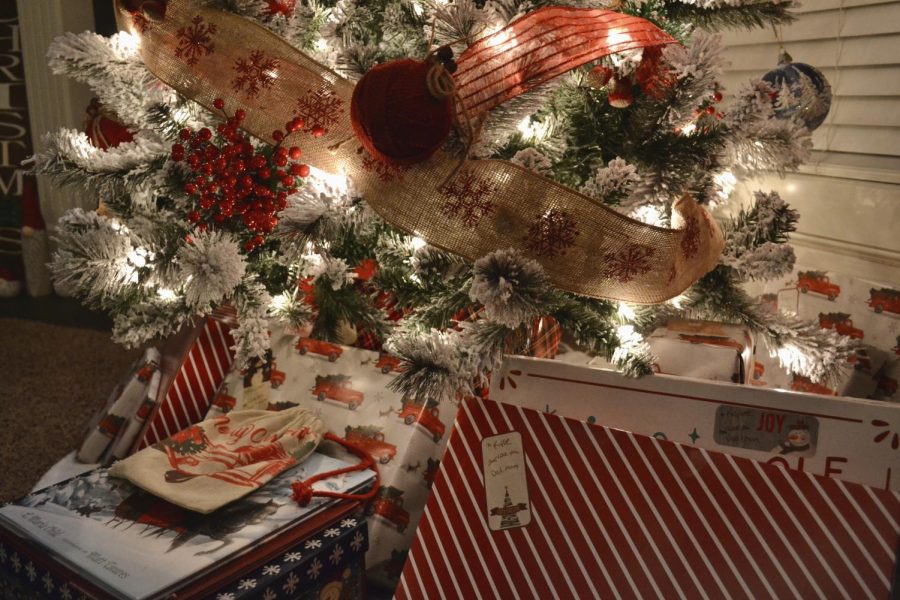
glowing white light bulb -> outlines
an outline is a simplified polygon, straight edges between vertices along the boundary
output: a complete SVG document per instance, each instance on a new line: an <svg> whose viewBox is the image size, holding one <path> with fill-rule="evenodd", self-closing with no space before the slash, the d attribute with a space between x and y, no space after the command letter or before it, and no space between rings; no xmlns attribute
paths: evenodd
<svg viewBox="0 0 900 600"><path fill-rule="evenodd" d="M527 139L533 139L537 141L543 140L546 136L549 130L549 122L532 121L530 116L522 119L517 126L518 131Z"/></svg>
<svg viewBox="0 0 900 600"><path fill-rule="evenodd" d="M166 288L158 288L157 293L158 297L162 300L168 302L175 300L177 294L173 290Z"/></svg>
<svg viewBox="0 0 900 600"><path fill-rule="evenodd" d="M733 173L729 171L724 171L714 176L714 180L719 189L718 194L719 197L724 200L728 199L733 191L736 184L737 180Z"/></svg>
<svg viewBox="0 0 900 600"><path fill-rule="evenodd" d="M284 310L289 304L291 299L288 295L284 293L280 293L272 297L270 308L277 310Z"/></svg>
<svg viewBox="0 0 900 600"><path fill-rule="evenodd" d="M623 302L619 302L617 310L618 315L624 319L629 320L633 320L636 316L634 309L628 304ZM633 326L631 330L633 333ZM627 327L631 327L630 325Z"/></svg>
<svg viewBox="0 0 900 600"><path fill-rule="evenodd" d="M412 238L410 243L414 251L424 247L427 243L423 238L416 236Z"/></svg>

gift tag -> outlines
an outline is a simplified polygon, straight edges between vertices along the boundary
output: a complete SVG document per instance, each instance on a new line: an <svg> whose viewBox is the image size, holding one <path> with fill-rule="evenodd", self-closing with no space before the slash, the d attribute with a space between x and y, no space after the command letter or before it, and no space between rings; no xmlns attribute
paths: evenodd
<svg viewBox="0 0 900 600"><path fill-rule="evenodd" d="M517 432L510 432L482 439L482 451L488 521L489 528L495 531L526 526L531 522L531 513L527 483L525 459L521 434Z"/></svg>
<svg viewBox="0 0 900 600"><path fill-rule="evenodd" d="M722 405L716 411L714 441L721 445L762 451L780 455L792 455L808 457L815 455L818 438L819 423L816 417L771 410Z"/></svg>

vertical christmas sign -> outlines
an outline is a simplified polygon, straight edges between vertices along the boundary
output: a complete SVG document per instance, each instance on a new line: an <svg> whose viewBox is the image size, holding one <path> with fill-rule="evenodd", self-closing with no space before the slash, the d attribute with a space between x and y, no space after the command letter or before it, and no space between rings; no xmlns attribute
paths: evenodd
<svg viewBox="0 0 900 600"><path fill-rule="evenodd" d="M16 2L2 2L0 6L0 286L6 282L22 280L21 239L21 219L22 199L25 188L25 170L19 163L32 153L29 125L17 9ZM0 287L0 295L12 295Z"/></svg>

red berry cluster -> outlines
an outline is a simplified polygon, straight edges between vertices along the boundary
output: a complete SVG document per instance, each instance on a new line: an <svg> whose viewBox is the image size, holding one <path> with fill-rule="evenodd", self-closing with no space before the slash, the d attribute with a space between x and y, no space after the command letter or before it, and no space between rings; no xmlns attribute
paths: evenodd
<svg viewBox="0 0 900 600"><path fill-rule="evenodd" d="M255 151L246 134L239 129L247 114L241 108L231 117L224 112L224 100L216 98L213 105L225 115L226 121L217 126L215 139L211 130L205 127L196 132L185 128L179 134L181 141L171 147L171 157L173 161L186 163L191 173L183 191L196 199L197 204L187 215L188 220L202 230L210 226L217 226L245 234L244 250L250 252L265 243L265 236L273 231L278 222L277 213L285 208L287 196L296 192L301 178L308 177L310 166L297 163L301 156L301 149L295 146L285 147L283 143L289 134L302 130L305 124L302 119L296 118L286 124L284 131L274 131L272 136L277 142L276 147Z"/></svg>

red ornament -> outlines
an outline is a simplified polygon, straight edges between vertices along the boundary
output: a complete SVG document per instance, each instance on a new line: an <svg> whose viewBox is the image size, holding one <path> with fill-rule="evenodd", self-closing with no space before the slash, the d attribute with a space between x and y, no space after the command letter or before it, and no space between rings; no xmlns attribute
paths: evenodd
<svg viewBox="0 0 900 600"><path fill-rule="evenodd" d="M616 108L627 108L634 102L633 87L633 83L629 77L623 77L625 78L615 79L609 92L608 97L608 101L610 105Z"/></svg>
<svg viewBox="0 0 900 600"><path fill-rule="evenodd" d="M133 136L126 126L116 120L103 108L98 99L94 98L87 108L84 125L86 134L94 146L104 150L133 140Z"/></svg>
<svg viewBox="0 0 900 600"><path fill-rule="evenodd" d="M351 122L358 138L371 155L389 164L398 165L410 165L424 161L440 148L449 135L453 121L453 104L450 97L437 98L429 91L426 80L429 69L433 68L433 63L404 59L379 65L370 70L356 85L351 102Z"/></svg>

